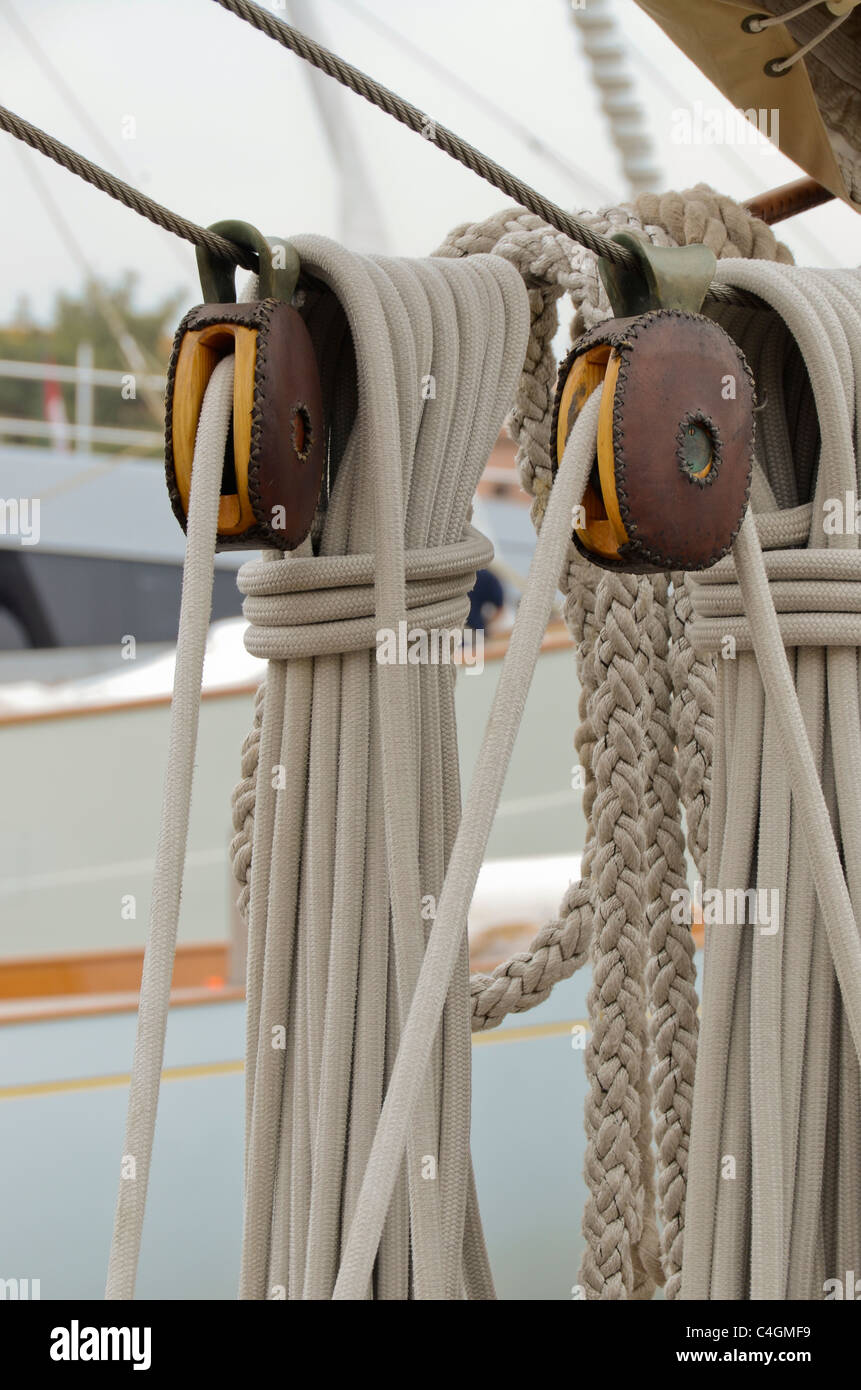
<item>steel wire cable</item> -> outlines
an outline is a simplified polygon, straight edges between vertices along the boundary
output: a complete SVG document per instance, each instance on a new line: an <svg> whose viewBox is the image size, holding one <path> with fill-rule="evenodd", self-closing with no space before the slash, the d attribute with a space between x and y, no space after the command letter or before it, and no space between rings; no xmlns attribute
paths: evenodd
<svg viewBox="0 0 861 1390"><path fill-rule="evenodd" d="M630 271L637 269L637 260L628 249L597 232L441 124L430 119L410 103L335 54L248 0L215 0L221 6L402 123L543 220L596 255ZM0 105L0 128L165 230L246 269L257 271L257 258L224 237L189 220L162 205L6 107ZM723 284L712 284L705 298L716 303L759 306L757 297Z"/></svg>

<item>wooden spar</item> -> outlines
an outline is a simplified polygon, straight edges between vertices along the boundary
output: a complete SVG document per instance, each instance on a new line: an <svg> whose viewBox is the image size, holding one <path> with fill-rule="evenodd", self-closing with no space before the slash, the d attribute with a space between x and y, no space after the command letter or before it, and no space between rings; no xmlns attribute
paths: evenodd
<svg viewBox="0 0 861 1390"><path fill-rule="evenodd" d="M769 224L773 224L821 205L833 199L835 195L811 177L803 177L765 192L745 201L744 206L751 214Z"/></svg>

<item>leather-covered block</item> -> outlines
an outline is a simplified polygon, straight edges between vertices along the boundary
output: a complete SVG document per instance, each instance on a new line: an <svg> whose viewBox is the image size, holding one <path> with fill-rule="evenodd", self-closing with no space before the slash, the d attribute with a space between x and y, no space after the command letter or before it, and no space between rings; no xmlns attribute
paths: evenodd
<svg viewBox="0 0 861 1390"><path fill-rule="evenodd" d="M754 440L754 383L742 351L718 324L702 315L661 308L633 318L609 319L582 336L561 366L552 422L552 437L557 467L576 416L596 383L603 380L597 463L584 501L587 523L573 533L578 549L597 565L628 572L705 569L729 551L743 519L749 496Z"/></svg>
<svg viewBox="0 0 861 1390"><path fill-rule="evenodd" d="M185 529L196 431L206 386L217 362L229 352L235 353L232 467L226 467L219 513L217 549L295 549L310 532L319 496L325 457L325 437L321 390L312 341L302 317L288 303L272 298L259 301L196 306L186 314L176 333L168 374L166 405L166 478L171 504L181 526Z"/></svg>

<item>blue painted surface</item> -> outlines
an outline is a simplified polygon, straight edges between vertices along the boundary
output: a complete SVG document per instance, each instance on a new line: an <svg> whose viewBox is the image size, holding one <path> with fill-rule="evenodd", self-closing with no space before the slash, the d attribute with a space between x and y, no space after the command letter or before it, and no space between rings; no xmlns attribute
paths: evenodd
<svg viewBox="0 0 861 1390"><path fill-rule="evenodd" d="M121 1085L0 1100L0 1193L0 1256L3 1276L40 1278L42 1298L102 1298L127 1105L127 1086ZM243 1078L239 1073L168 1082L162 1085L138 1285L140 1298L234 1298L241 1229ZM131 1068L136 1016L120 1014L0 1028L0 1085L22 1085L124 1074ZM178 1009L170 1016L165 1057L166 1068L236 1061L244 1052L244 1005L231 1003Z"/></svg>
<svg viewBox="0 0 861 1390"><path fill-rule="evenodd" d="M131 1012L4 1026L0 1030L0 1086L71 1080L128 1073L131 1068L137 1017ZM240 1059L244 1054L244 1002L177 1008L170 1013L165 1050L165 1067L198 1065Z"/></svg>
<svg viewBox="0 0 861 1390"><path fill-rule="evenodd" d="M579 1225L584 1195L582 1176L583 1051L572 1049L568 1033L474 1045L473 1156L486 1234L500 1298L569 1299L579 1260ZM126 1086L0 1099L0 1277L40 1278L43 1299L102 1297L125 1118ZM228 1299L235 1297L241 1232L243 1078L239 1073L166 1082L162 1087L138 1285L139 1298ZM0 1031L0 1085L31 1084L126 1073L130 1067L135 1021L130 1014L3 1027ZM244 1049L244 1006L233 1003L175 1010L170 1019L165 1062L167 1068L240 1059ZM584 1017L586 977L582 974L560 986L540 1008L505 1022L503 1033Z"/></svg>
<svg viewBox="0 0 861 1390"><path fill-rule="evenodd" d="M579 1228L586 1192L582 1169L584 1150L583 1111L586 1092L583 1048L574 1049L569 1032L549 1036L473 1046L473 1103L472 1150L483 1223L498 1295L502 1299L533 1300L569 1300L576 1279L583 1244ZM582 972L556 988L548 1001L528 1013L506 1021L501 1032L510 1033L555 1021L573 1021L585 1018L586 972Z"/></svg>

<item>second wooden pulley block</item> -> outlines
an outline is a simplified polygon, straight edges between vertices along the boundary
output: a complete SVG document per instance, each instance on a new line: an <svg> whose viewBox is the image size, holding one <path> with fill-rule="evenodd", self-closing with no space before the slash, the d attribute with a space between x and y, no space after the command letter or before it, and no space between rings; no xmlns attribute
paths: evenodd
<svg viewBox="0 0 861 1390"><path fill-rule="evenodd" d="M704 316L661 308L636 317L608 320L581 337L561 367L552 427L557 466L580 409L596 386L602 389L596 459L573 536L578 549L599 566L630 572L706 569L727 553L741 524L748 501L753 453L753 379L742 352L721 327Z"/></svg>

